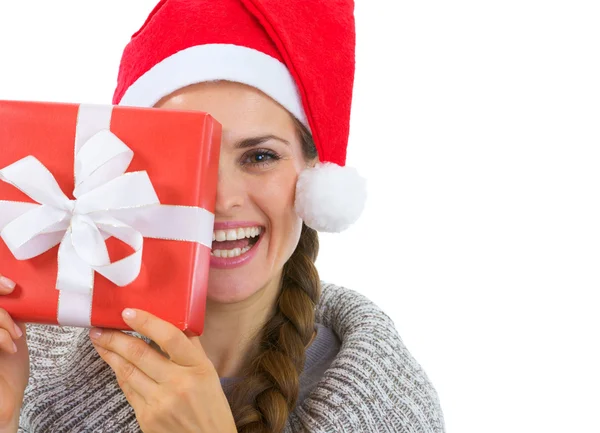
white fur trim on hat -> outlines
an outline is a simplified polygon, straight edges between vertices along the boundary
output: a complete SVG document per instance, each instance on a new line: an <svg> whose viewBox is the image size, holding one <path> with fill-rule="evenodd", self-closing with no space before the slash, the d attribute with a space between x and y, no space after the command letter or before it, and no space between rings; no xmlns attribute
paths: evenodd
<svg viewBox="0 0 600 433"><path fill-rule="evenodd" d="M319 163L313 168L309 168L302 171L297 182L295 206L296 212L303 220L306 225L318 231L325 232L340 232L346 229L358 219L364 207L366 200L366 181L358 173L356 169L349 167L344 167L331 163Z"/></svg>
<svg viewBox="0 0 600 433"><path fill-rule="evenodd" d="M278 60L262 52L247 47L229 44L207 44L188 48L171 55L154 66L134 82L127 90L118 105L131 106L152 107L161 99L179 89L196 83L219 80L238 82L257 88L279 103L299 120L308 127L308 123L295 82L286 66Z"/></svg>

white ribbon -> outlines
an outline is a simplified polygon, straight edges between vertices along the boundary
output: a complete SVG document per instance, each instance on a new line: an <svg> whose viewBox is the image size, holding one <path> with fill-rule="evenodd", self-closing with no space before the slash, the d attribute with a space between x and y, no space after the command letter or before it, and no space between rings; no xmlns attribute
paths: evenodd
<svg viewBox="0 0 600 433"><path fill-rule="evenodd" d="M58 257L58 271L56 287L60 292L57 317L59 325L90 327L91 323L91 310L94 280L94 270L118 286L127 286L140 274L144 237L195 242L211 247L214 215L203 208L161 205L147 173L143 171L126 173L134 152L109 130L112 107L82 105L79 109L75 146L75 187L72 200L65 195L49 170L33 156L28 156L0 170L0 180L13 185L39 204L0 201L0 235L16 259L27 260L42 254L59 244ZM134 252L121 260L111 263L105 241L110 237L115 237L130 246Z"/></svg>

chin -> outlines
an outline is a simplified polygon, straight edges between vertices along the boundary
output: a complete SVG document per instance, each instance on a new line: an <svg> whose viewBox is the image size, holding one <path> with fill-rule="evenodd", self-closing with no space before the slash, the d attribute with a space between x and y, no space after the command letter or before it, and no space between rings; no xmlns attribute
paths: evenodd
<svg viewBox="0 0 600 433"><path fill-rule="evenodd" d="M218 243L217 249L224 245L231 247L244 247L232 257L211 257L211 266L208 279L207 300L213 303L230 304L242 302L251 298L259 301L265 294L269 300L278 296L273 292L278 291L284 264L289 259L299 240L302 224L300 219L298 226L288 232L286 236L274 236L262 226L257 226L255 239L238 246L235 240ZM280 242L284 238L286 242Z"/></svg>
<svg viewBox="0 0 600 433"><path fill-rule="evenodd" d="M229 270L211 270L209 277L207 295L208 300L215 303L223 303L223 304L240 302L251 297L257 293L264 284L253 281L241 272Z"/></svg>
<svg viewBox="0 0 600 433"><path fill-rule="evenodd" d="M266 242L258 242L247 255L250 256L249 260L233 266L211 266L209 273L207 293L208 300L215 303L237 303L250 298L258 292L268 284L268 277L270 273L267 269Z"/></svg>

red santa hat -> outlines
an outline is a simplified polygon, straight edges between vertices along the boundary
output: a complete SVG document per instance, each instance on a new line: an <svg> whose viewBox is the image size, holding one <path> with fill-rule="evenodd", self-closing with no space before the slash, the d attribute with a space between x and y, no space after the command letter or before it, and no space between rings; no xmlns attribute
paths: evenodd
<svg viewBox="0 0 600 433"><path fill-rule="evenodd" d="M365 182L354 169L345 166L355 65L354 0L162 0L155 7L139 31L135 33L123 53L113 103L130 106L152 107L162 98L185 86L206 81L224 80L242 83L259 89L284 107L311 131L319 156L319 163L313 168L306 169L300 174L296 190L295 210L307 225L319 231L340 232L359 219L366 197Z"/></svg>

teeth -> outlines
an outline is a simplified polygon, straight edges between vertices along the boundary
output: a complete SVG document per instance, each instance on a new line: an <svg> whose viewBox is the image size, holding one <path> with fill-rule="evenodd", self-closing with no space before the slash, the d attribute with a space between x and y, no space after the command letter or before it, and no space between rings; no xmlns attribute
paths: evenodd
<svg viewBox="0 0 600 433"><path fill-rule="evenodd" d="M252 238L258 236L261 232L260 227L253 227L241 228L242 227L235 229L213 231L213 241L219 242L240 240L246 238ZM243 248L236 248L228 250L224 250L216 249L211 252L212 256L225 258L232 258L237 257L247 252L251 249L250 245Z"/></svg>
<svg viewBox="0 0 600 433"><path fill-rule="evenodd" d="M231 258L237 257L245 253L250 250L250 247L246 247L242 249L238 248L237 248L229 250L220 250L218 249L211 252L211 256L212 255L216 257Z"/></svg>
<svg viewBox="0 0 600 433"><path fill-rule="evenodd" d="M233 241L238 239L237 236L237 230L233 229L227 231L226 238L229 241Z"/></svg>
<svg viewBox="0 0 600 433"><path fill-rule="evenodd" d="M213 232L213 241L221 242L226 241L231 241L255 237L259 235L262 230L258 227L249 227L247 228L241 228L225 230L218 230Z"/></svg>

